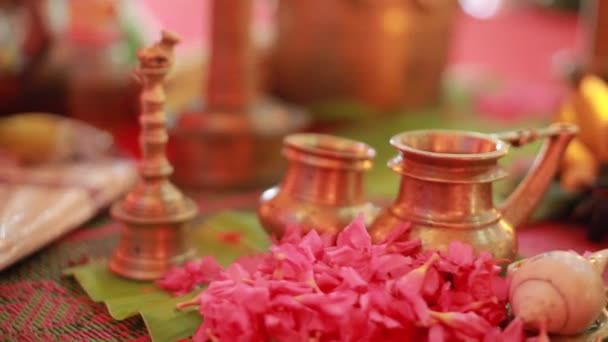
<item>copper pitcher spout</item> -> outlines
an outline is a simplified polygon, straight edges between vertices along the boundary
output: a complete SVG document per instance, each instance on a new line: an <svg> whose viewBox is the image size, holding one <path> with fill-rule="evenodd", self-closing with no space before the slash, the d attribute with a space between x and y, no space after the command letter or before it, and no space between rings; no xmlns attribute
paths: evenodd
<svg viewBox="0 0 608 342"><path fill-rule="evenodd" d="M526 144L541 138L548 138L544 144L534 162L532 168L521 183L500 207L503 218L514 227L524 223L529 218L551 183L558 168L564 152L567 146L577 133L578 129L575 125L562 123L556 123L546 128L537 130L525 130L501 133L494 135L500 139L508 142L514 146L518 146Z"/></svg>

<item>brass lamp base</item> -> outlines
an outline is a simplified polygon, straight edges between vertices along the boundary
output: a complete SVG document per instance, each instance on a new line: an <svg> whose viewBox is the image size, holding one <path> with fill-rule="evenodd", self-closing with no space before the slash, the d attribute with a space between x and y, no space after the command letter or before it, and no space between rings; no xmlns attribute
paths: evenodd
<svg viewBox="0 0 608 342"><path fill-rule="evenodd" d="M282 140L285 135L305 129L309 122L308 116L301 110L286 107L267 99L257 103L249 110L242 112L228 112L214 111L185 113L181 115L171 133L169 158L175 169L173 181L182 187L191 189L228 190L251 188L272 184L278 180L284 169L284 162L281 156Z"/></svg>
<svg viewBox="0 0 608 342"><path fill-rule="evenodd" d="M126 278L145 281L158 279L173 266L182 263L194 255L194 250L187 242L184 237L188 224L197 212L196 204L186 198L181 210L180 217L173 217L165 222L152 220L148 221L127 215L122 209L123 204L119 202L112 207L112 214L121 224L120 240L110 260L109 267L112 272Z"/></svg>

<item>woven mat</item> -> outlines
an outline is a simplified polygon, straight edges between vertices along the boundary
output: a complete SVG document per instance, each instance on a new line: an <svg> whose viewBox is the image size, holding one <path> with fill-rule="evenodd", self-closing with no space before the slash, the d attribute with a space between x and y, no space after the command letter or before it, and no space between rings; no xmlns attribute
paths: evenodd
<svg viewBox="0 0 608 342"><path fill-rule="evenodd" d="M110 253L117 241L117 227L107 219L105 213L100 223L81 229L64 237L35 254L14 265L2 273L0 280L0 341L150 341L142 320L136 317L122 321L115 321L109 315L105 307L90 300L78 284L71 280L61 276L61 271L67 267L86 262L91 259L105 257Z"/></svg>
<svg viewBox="0 0 608 342"><path fill-rule="evenodd" d="M62 276L62 271L66 268L109 257L118 240L118 226L111 221L106 211L84 227L67 235L33 255L19 262L1 273L0 280L0 341L151 341L140 315L119 321L112 318L103 304L93 302L74 279ZM227 195L198 201L203 216L226 208L243 209L253 207L260 193L253 192L236 195Z"/></svg>

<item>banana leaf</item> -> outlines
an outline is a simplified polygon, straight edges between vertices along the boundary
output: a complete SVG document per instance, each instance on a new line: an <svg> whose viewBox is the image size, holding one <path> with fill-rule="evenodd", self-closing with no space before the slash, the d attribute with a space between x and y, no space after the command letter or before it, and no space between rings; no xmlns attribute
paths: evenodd
<svg viewBox="0 0 608 342"><path fill-rule="evenodd" d="M192 336L202 321L200 315L194 310L179 311L175 309L176 304L192 298L196 293L178 297L174 297L158 288L154 283L133 281L115 275L109 271L105 262L97 262L89 264L70 268L63 271L65 275L74 277L93 301L105 303L109 313L115 320L121 320L140 314L144 321L153 342L171 342ZM241 256L265 250L271 244L266 234L257 222L255 214L251 212L222 212L210 218L204 222L195 222L191 235L193 243L199 255L210 255L214 257L222 264L226 266ZM238 240L229 240L224 237L228 234L239 236Z"/></svg>

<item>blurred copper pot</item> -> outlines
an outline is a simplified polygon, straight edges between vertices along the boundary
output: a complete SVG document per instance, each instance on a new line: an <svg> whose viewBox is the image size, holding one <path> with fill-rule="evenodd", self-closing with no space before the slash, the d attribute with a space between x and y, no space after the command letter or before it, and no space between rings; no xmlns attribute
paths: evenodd
<svg viewBox="0 0 608 342"><path fill-rule="evenodd" d="M258 211L258 215L262 224L269 233L281 236L288 224L295 224L304 231L314 229L326 233L337 233L353 220L358 213L363 213L369 224L377 212L376 207L364 199L364 173L372 167L372 161L375 155L374 149L363 143L339 137L319 134L294 134L284 138L284 154L288 161L287 172L281 184L263 193Z"/></svg>
<svg viewBox="0 0 608 342"><path fill-rule="evenodd" d="M342 0L338 1L310 0L304 1L284 0L279 2L277 38L271 60L273 89L277 94L293 102L307 104L329 100L342 99L354 100L381 110L388 110L406 106L424 105L437 100L440 93L442 73L446 62L452 22L457 8L457 1L399 0Z"/></svg>

